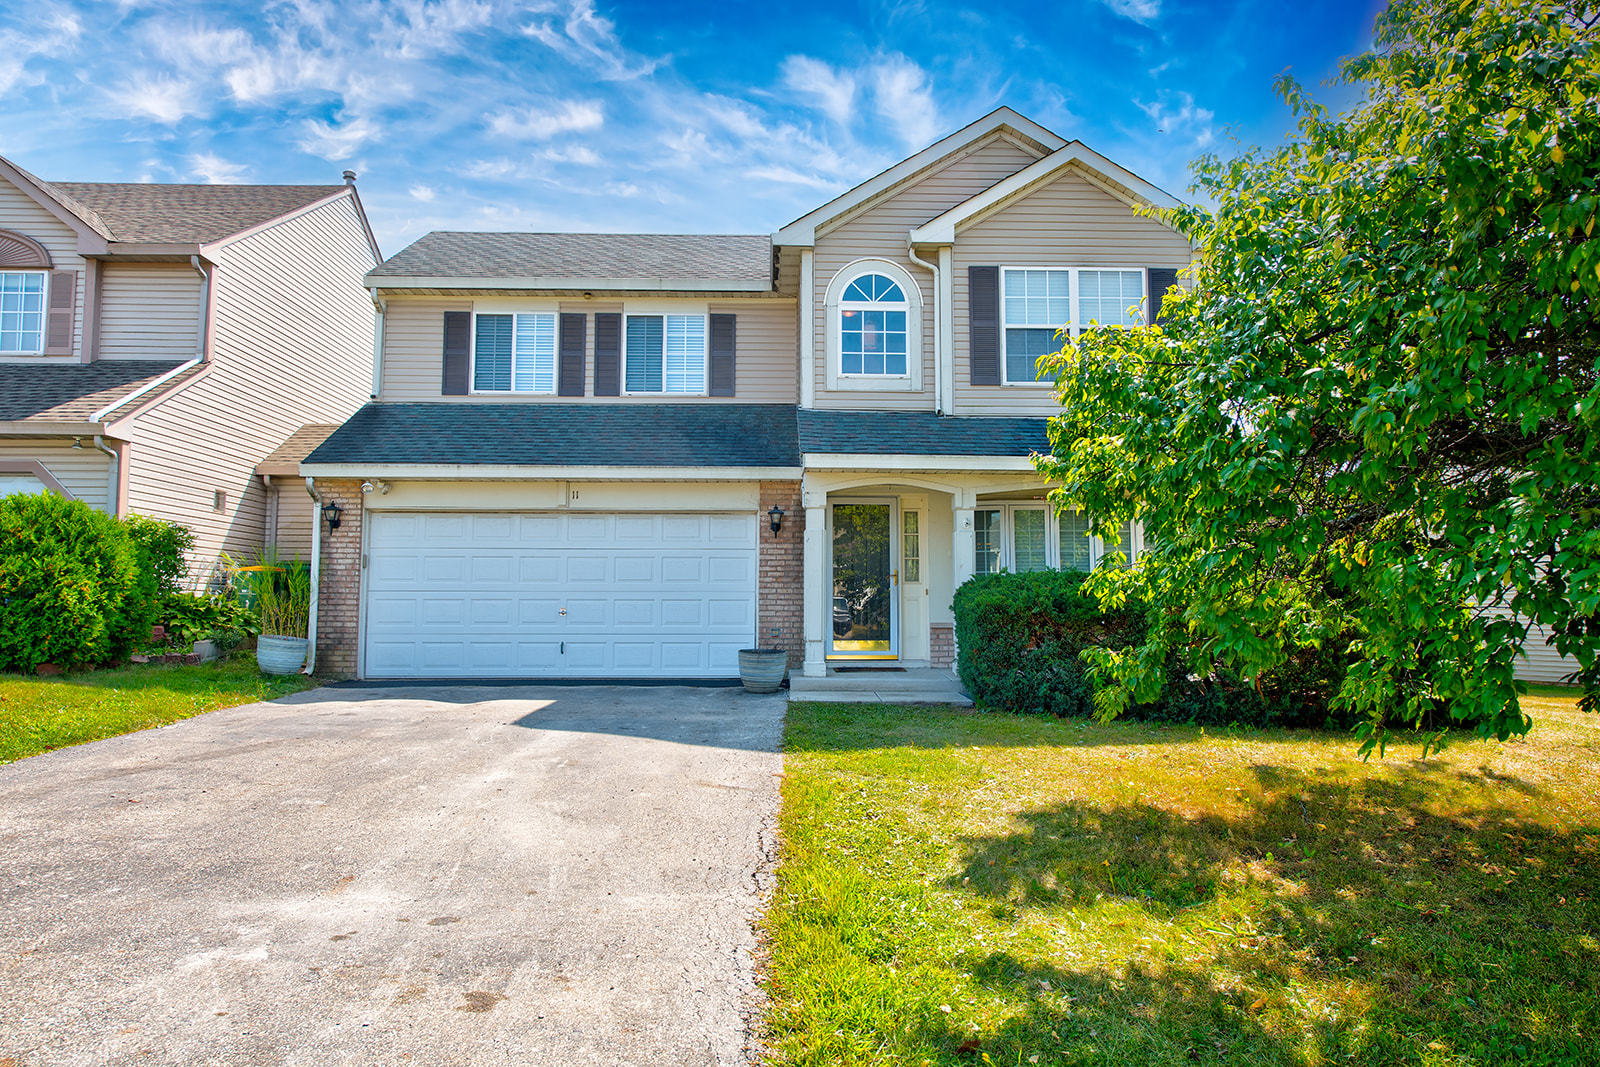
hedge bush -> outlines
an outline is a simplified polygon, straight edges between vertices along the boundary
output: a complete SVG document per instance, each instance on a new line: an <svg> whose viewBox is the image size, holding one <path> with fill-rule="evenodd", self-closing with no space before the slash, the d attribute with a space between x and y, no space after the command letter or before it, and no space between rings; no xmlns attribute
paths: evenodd
<svg viewBox="0 0 1600 1067"><path fill-rule="evenodd" d="M1093 686L1079 655L1087 646L1126 648L1142 640L1146 625L1143 605L1131 597L1126 609L1107 613L1080 588L1088 575L1079 572L1040 572L978 576L959 587L954 599L959 675L976 702L983 707L1075 717L1093 715ZM1254 685L1227 673L1198 674L1179 656L1172 657L1166 691L1157 703L1129 706L1125 718L1210 725L1350 726L1354 720L1331 706L1349 664L1345 641L1330 649L1303 649L1287 663L1263 674Z"/></svg>
<svg viewBox="0 0 1600 1067"><path fill-rule="evenodd" d="M187 554L194 546L193 532L180 524L141 515L129 515L122 522L137 546L142 552L155 581L158 595L166 597L180 593L187 570Z"/></svg>
<svg viewBox="0 0 1600 1067"><path fill-rule="evenodd" d="M156 577L146 553L122 523L84 503L48 494L15 494L0 499L0 669L32 671L41 663L77 666L95 665L124 658L138 642L147 637L157 612Z"/></svg>

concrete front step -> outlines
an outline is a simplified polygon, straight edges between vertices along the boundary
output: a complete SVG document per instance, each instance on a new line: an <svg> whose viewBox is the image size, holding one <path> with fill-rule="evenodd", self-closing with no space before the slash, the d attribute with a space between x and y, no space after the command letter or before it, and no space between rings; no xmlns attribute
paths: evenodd
<svg viewBox="0 0 1600 1067"><path fill-rule="evenodd" d="M939 704L971 707L972 701L949 670L921 667L898 671L856 671L841 673L831 670L823 678L791 674L789 699L806 701L912 704Z"/></svg>

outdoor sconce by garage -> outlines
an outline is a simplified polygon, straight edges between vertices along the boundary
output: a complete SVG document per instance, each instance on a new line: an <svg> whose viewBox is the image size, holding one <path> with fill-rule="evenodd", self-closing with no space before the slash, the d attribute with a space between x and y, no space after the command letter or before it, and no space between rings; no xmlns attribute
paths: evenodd
<svg viewBox="0 0 1600 1067"><path fill-rule="evenodd" d="M336 530L340 527L342 514L342 507L334 501L323 505L322 512L323 517L327 522L330 532Z"/></svg>
<svg viewBox="0 0 1600 1067"><path fill-rule="evenodd" d="M781 529L785 511L780 506L775 505L768 511L769 522L769 526L775 538Z"/></svg>

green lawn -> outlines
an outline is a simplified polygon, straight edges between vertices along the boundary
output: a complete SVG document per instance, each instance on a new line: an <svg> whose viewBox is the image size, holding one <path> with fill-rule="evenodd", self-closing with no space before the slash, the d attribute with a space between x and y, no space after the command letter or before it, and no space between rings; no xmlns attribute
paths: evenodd
<svg viewBox="0 0 1600 1067"><path fill-rule="evenodd" d="M315 685L305 677L270 678L260 673L251 654L243 652L224 661L198 665L139 666L45 678L0 674L0 764L54 749L169 723L208 711L278 697Z"/></svg>
<svg viewBox="0 0 1600 1067"><path fill-rule="evenodd" d="M766 927L770 1004L767 1036L778 1064L927 1064L1600 1064L1600 719L1577 712L1570 694L1544 689L1526 701L1538 725L1525 743L1461 742L1425 762L1400 749L1363 765L1349 737L1290 731L1235 732L1130 724L1109 725L888 706L792 704L789 711L782 816L782 867Z"/></svg>

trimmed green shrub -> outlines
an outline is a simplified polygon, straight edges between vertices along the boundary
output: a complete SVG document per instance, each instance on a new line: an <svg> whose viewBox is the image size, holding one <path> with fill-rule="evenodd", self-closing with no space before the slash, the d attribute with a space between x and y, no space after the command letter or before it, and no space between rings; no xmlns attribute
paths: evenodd
<svg viewBox="0 0 1600 1067"><path fill-rule="evenodd" d="M175 593L162 598L158 619L176 643L186 647L201 639L215 640L224 652L238 647L249 637L260 634L260 623L252 612L234 596Z"/></svg>
<svg viewBox="0 0 1600 1067"><path fill-rule="evenodd" d="M1003 573L975 577L958 588L953 602L958 650L957 671L963 683L980 706L1067 716L1086 716L1093 713L1092 687L1078 653L1090 646L1126 647L1142 638L1145 622L1137 604L1117 613L1104 613L1095 600L1080 590L1087 575L1072 571L1039 571L1020 574Z"/></svg>
<svg viewBox="0 0 1600 1067"><path fill-rule="evenodd" d="M157 610L155 574L141 562L143 554L123 524L83 503L47 494L16 494L0 499L0 669L30 671L43 662L72 666L100 664L122 658L149 634Z"/></svg>
<svg viewBox="0 0 1600 1067"><path fill-rule="evenodd" d="M135 514L122 520L134 542L143 553L156 584L157 593L164 597L180 592L187 571L187 553L193 549L194 535L188 528L176 523Z"/></svg>
<svg viewBox="0 0 1600 1067"><path fill-rule="evenodd" d="M1133 598L1122 611L1106 612L1080 588L1088 576L1080 572L1038 572L977 576L958 588L954 600L959 676L980 707L1082 718L1094 714L1093 685L1079 654L1087 647L1127 648L1141 641L1146 630L1145 607ZM1159 703L1129 706L1124 718L1209 725L1349 727L1355 720L1330 708L1350 661L1342 641L1336 648L1298 650L1287 663L1263 673L1253 686L1237 676L1224 674L1199 675L1177 655L1168 663L1169 679Z"/></svg>

